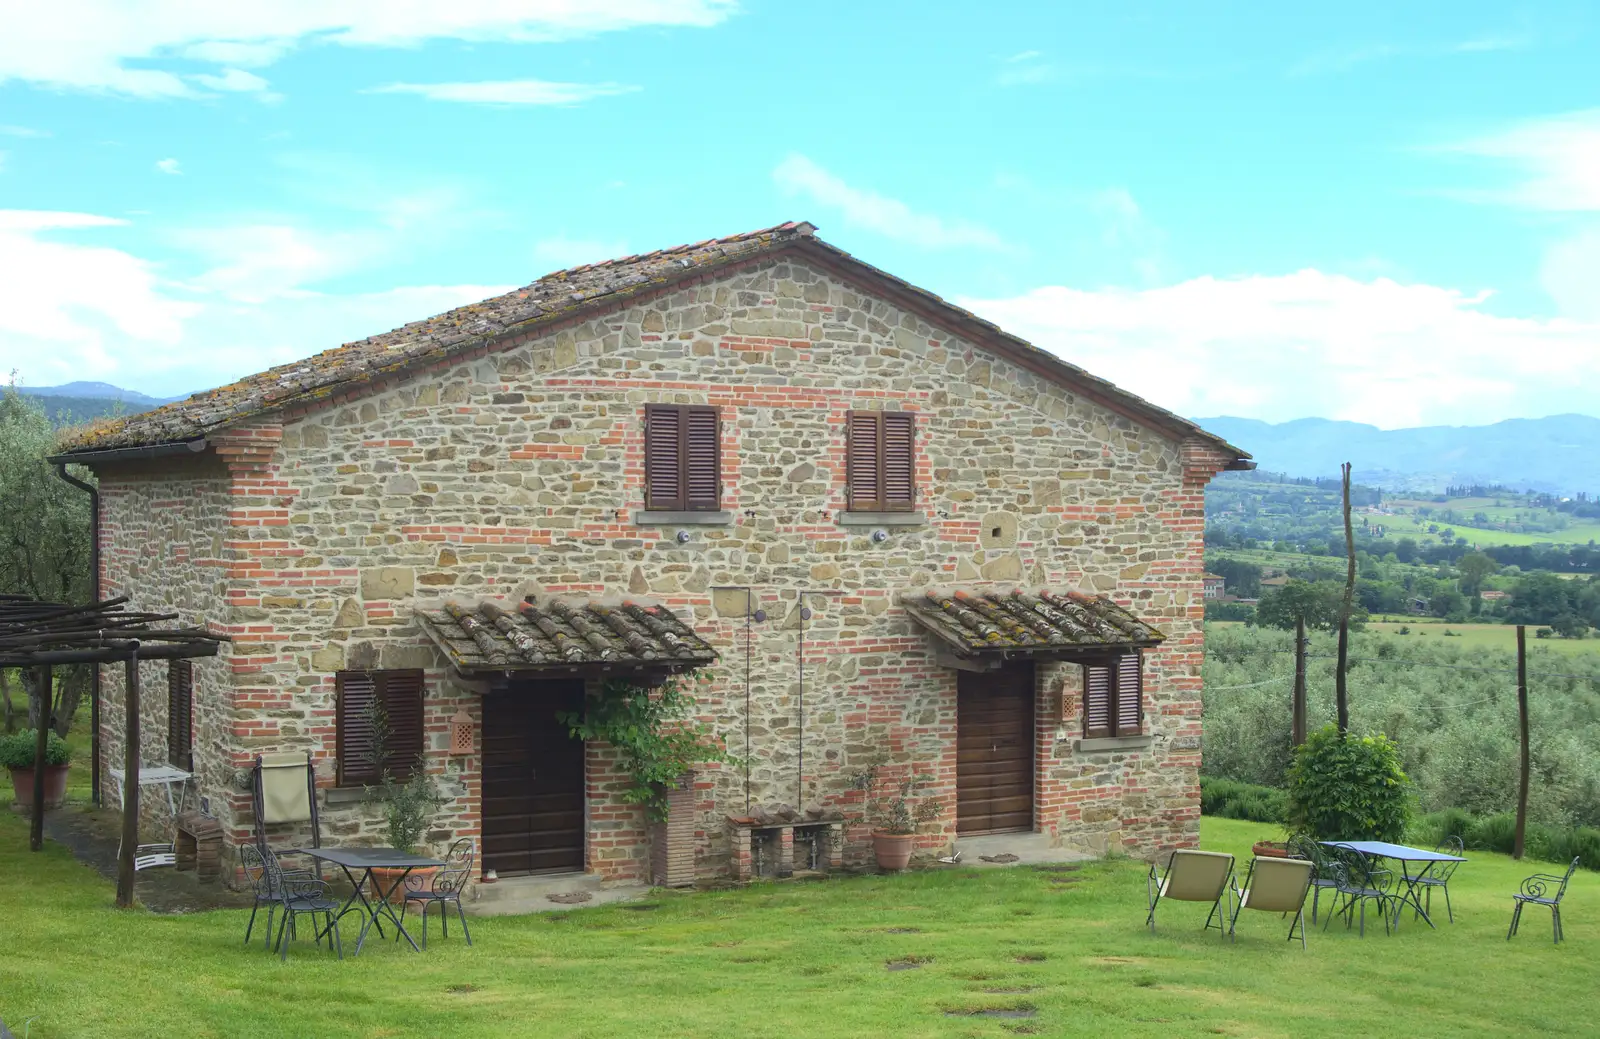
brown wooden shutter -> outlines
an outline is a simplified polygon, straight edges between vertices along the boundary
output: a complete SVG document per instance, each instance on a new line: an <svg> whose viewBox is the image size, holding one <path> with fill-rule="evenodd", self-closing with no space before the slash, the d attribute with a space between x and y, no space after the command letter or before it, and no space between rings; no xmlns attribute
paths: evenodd
<svg viewBox="0 0 1600 1039"><path fill-rule="evenodd" d="M904 412L886 412L881 415L882 433L882 486L881 501L884 511L909 511L915 506L914 447L914 414Z"/></svg>
<svg viewBox="0 0 1600 1039"><path fill-rule="evenodd" d="M338 780L340 786L364 785L379 782L385 769L397 782L410 778L424 749L423 671L417 670L394 671L340 672L336 675ZM390 729L382 760L378 760L377 734L372 727L370 713L373 702L381 703Z"/></svg>
<svg viewBox="0 0 1600 1039"><path fill-rule="evenodd" d="M847 417L847 484L848 508L853 511L879 511L883 510L881 459L881 413L869 412L850 412Z"/></svg>
<svg viewBox="0 0 1600 1039"><path fill-rule="evenodd" d="M1117 662L1116 689L1115 734L1121 736L1139 735L1142 728L1142 661L1140 653L1134 652L1120 657Z"/></svg>
<svg viewBox="0 0 1600 1039"><path fill-rule="evenodd" d="M688 510L701 511L714 511L720 508L720 425L718 409L711 407L688 407L683 410L685 435L684 440L684 465L685 505Z"/></svg>
<svg viewBox="0 0 1600 1039"><path fill-rule="evenodd" d="M1083 706L1084 738L1104 738L1112 735L1114 682L1112 668L1102 665L1084 665Z"/></svg>
<svg viewBox="0 0 1600 1039"><path fill-rule="evenodd" d="M193 770L192 737L193 681L192 661L180 659L169 661L168 682L168 764L188 772Z"/></svg>
<svg viewBox="0 0 1600 1039"><path fill-rule="evenodd" d="M686 491L682 468L684 437L684 413L675 406L647 405L645 439L645 489L646 509L680 511L686 508Z"/></svg>
<svg viewBox="0 0 1600 1039"><path fill-rule="evenodd" d="M416 770L423 755L425 740L423 684L423 672L418 670L380 672L379 687L387 715L390 731L385 766L396 780L407 780Z"/></svg>
<svg viewBox="0 0 1600 1039"><path fill-rule="evenodd" d="M371 726L368 712L377 695L376 672L339 672L336 676L336 749L338 764L338 785L355 786L378 781L382 763L376 760L375 735Z"/></svg>

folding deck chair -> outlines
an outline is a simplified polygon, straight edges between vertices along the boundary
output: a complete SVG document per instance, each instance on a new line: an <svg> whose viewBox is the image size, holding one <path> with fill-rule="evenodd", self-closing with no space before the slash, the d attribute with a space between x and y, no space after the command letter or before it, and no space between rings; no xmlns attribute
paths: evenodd
<svg viewBox="0 0 1600 1039"><path fill-rule="evenodd" d="M1236 906L1228 931L1231 940L1241 912L1246 909L1293 914L1295 918L1290 927L1287 940L1293 940L1298 925L1303 950L1306 946L1305 938L1304 903L1312 884L1314 865L1310 860L1294 858L1258 858L1252 859L1242 892L1235 888Z"/></svg>
<svg viewBox="0 0 1600 1039"><path fill-rule="evenodd" d="M311 846L320 848L320 826L315 789L315 771L308 752L295 751L262 754L257 756L252 775L253 806L258 846L265 852L271 852L266 833L269 825L302 822L310 822ZM320 862L317 872L320 878Z"/></svg>
<svg viewBox="0 0 1600 1039"><path fill-rule="evenodd" d="M1176 850L1170 856L1164 873L1158 875L1156 864L1152 864L1147 879L1147 897L1149 902L1148 925L1154 934L1156 909L1162 899L1213 903L1203 930L1212 926L1212 919L1216 917L1219 934L1226 935L1227 908L1222 903L1228 892L1228 882L1233 873L1234 856L1230 854L1190 850Z"/></svg>

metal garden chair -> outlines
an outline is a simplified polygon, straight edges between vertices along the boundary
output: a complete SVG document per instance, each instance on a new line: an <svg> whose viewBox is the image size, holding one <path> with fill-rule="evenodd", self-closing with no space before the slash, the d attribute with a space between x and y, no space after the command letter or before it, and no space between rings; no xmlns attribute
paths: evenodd
<svg viewBox="0 0 1600 1039"><path fill-rule="evenodd" d="M1315 864L1305 858L1254 858L1248 870L1243 891L1235 889L1236 905L1228 930L1231 941L1240 913L1246 909L1295 915L1286 939L1292 941L1298 925L1303 950L1306 944L1303 903L1311 887Z"/></svg>
<svg viewBox="0 0 1600 1039"><path fill-rule="evenodd" d="M1327 889L1334 893L1329 896L1337 901L1336 882L1331 874L1333 861L1323 846L1307 833L1293 834L1287 842L1287 851L1291 857L1312 862L1314 867L1311 881L1313 902L1312 923L1316 924L1321 890Z"/></svg>
<svg viewBox="0 0 1600 1039"><path fill-rule="evenodd" d="M1508 940L1517 933L1521 912L1526 904L1548 905L1552 913L1554 942L1558 943L1564 939L1564 933L1560 913L1560 904L1570 881L1579 865L1580 859L1575 856L1564 876L1559 877L1546 874L1535 874L1524 880L1518 893L1514 897L1514 910L1510 928L1507 936ZM1554 896L1548 893L1553 886L1555 890Z"/></svg>
<svg viewBox="0 0 1600 1039"><path fill-rule="evenodd" d="M269 904L268 937L271 941L270 919L274 909L282 910L276 942L282 960L286 962L288 943L296 938L295 919L305 913L313 917L312 934L317 945L325 935L342 961L342 942L338 929L339 901L332 896L328 885L305 871L283 871L270 849L257 848L244 852L247 875L251 872L252 858L258 871L254 874L257 908L264 902ZM315 922L318 916L325 918L326 926L319 930ZM246 943L249 939L249 930L247 926ZM256 912L253 908L251 926Z"/></svg>
<svg viewBox="0 0 1600 1039"><path fill-rule="evenodd" d="M1390 905L1396 896L1392 893L1393 879L1391 871L1374 867L1366 855L1350 849L1336 849L1337 857L1331 867L1334 889L1343 900L1343 909L1336 908L1324 922L1324 930L1335 915L1344 914L1347 918L1347 929L1354 921L1357 909L1360 913L1360 935L1364 938L1365 906L1368 901L1377 902L1384 921L1385 933L1390 933Z"/></svg>
<svg viewBox="0 0 1600 1039"><path fill-rule="evenodd" d="M1158 875L1156 864L1152 863L1147 880L1147 897L1149 904L1147 923L1154 934L1156 909L1162 899L1213 903L1203 930L1212 926L1212 920L1216 917L1219 933L1225 935L1228 912L1223 902L1228 892L1228 882L1233 873L1234 857L1230 854L1190 850L1176 850L1170 856L1164 873Z"/></svg>
<svg viewBox="0 0 1600 1039"><path fill-rule="evenodd" d="M309 870L283 870L270 849L264 850L258 844L245 844L239 848L242 869L253 888L255 900L244 940L245 944L249 943L259 908L263 905L269 907L265 930L264 945L271 947L274 918L278 908L284 901L283 883L287 880L295 882L317 880Z"/></svg>
<svg viewBox="0 0 1600 1039"><path fill-rule="evenodd" d="M1453 911L1448 890L1449 881L1460 864L1456 862L1436 863L1421 877L1416 881L1416 886L1423 890L1425 903L1424 910L1431 918L1431 891L1434 886L1443 889L1446 902L1448 919L1453 923ZM1435 851L1457 856L1464 856L1464 844L1461 837L1453 835L1447 837L1436 846Z"/></svg>
<svg viewBox="0 0 1600 1039"><path fill-rule="evenodd" d="M440 925L445 937L448 937L448 908L453 903L468 945L472 943L460 897L470 881L475 855L475 845L471 838L460 838L452 844L446 857L445 866L431 877L409 877L402 907L401 923L410 904L417 902L422 915L422 948L427 948L427 910L432 904L439 907Z"/></svg>

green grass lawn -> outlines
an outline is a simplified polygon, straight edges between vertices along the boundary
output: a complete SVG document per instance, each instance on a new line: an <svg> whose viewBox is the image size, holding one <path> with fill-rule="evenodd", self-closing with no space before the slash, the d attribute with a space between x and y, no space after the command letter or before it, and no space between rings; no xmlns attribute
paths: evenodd
<svg viewBox="0 0 1600 1039"><path fill-rule="evenodd" d="M1089 864L1076 873L969 869L758 886L726 892L661 894L642 907L614 906L559 914L475 920L473 949L454 936L421 956L381 943L342 963L302 941L285 964L241 940L247 914L236 910L163 917L110 909L112 887L55 846L31 857L22 819L0 812L0 1016L19 1037L28 1017L32 1036L523 1036L978 1037L1020 1034L1149 1036L1594 1035L1595 956L1600 952L1600 882L1581 872L1567 901L1567 942L1554 948L1547 915L1529 912L1517 941L1505 942L1511 893L1523 875L1549 868L1476 853L1453 882L1458 923L1433 930L1408 920L1396 935L1313 929L1308 953L1282 940L1288 926L1275 915L1245 914L1233 946L1202 930L1204 906L1164 904L1156 936L1144 930L1144 866L1131 860ZM1276 836L1271 826L1207 818L1203 842L1246 858L1252 841ZM966 1016L980 1009L1026 1009L1033 1018L1001 1019Z"/></svg>
<svg viewBox="0 0 1600 1039"><path fill-rule="evenodd" d="M1366 630L1390 635L1397 639L1444 639L1453 645L1465 648L1485 647L1515 653L1516 626L1503 624L1450 623L1427 618L1397 618L1368 621ZM1536 638L1531 625L1527 637L1531 657L1534 650L1545 649L1564 654L1600 653L1600 639ZM1410 630L1403 636L1397 633L1402 626ZM1446 637L1445 630L1454 633Z"/></svg>

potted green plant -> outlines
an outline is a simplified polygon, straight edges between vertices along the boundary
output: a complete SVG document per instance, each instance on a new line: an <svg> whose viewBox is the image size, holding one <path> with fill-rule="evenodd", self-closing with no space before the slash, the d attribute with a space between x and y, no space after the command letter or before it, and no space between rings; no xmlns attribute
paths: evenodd
<svg viewBox="0 0 1600 1039"><path fill-rule="evenodd" d="M920 792L936 777L912 772L899 776L885 776L883 762L875 762L852 776L852 787L865 793L863 818L871 828L876 862L882 870L900 870L909 864L917 829L938 817L942 809L940 799Z"/></svg>
<svg viewBox="0 0 1600 1039"><path fill-rule="evenodd" d="M0 762L9 770L16 801L31 805L33 797L37 730L25 730L6 736L0 736ZM44 773L46 806L55 806L64 802L68 774L72 753L65 740L53 731L48 731Z"/></svg>
<svg viewBox="0 0 1600 1039"><path fill-rule="evenodd" d="M379 784L369 789L366 801L379 806L384 816L388 846L409 854L416 854L435 812L446 801L439 793L433 776L427 772L424 762L419 759L408 778L399 782L385 769ZM424 867L410 870L375 867L372 871L375 880L389 895L389 900L395 904L403 903L404 889L399 883L399 877L429 879L437 872L437 867Z"/></svg>
<svg viewBox="0 0 1600 1039"><path fill-rule="evenodd" d="M446 801L439 793L435 779L427 770L425 758L420 755L405 779L397 780L387 766L381 768L379 783L368 787L363 803L377 806L383 814L388 846L408 854L416 854L436 812ZM394 868L375 867L371 871L375 881L393 904L403 904L405 889L399 878L418 878L424 883L438 871L438 867L425 867L409 870ZM373 733L372 752L374 759L380 764L386 761L391 728L381 704L375 700L365 712Z"/></svg>

